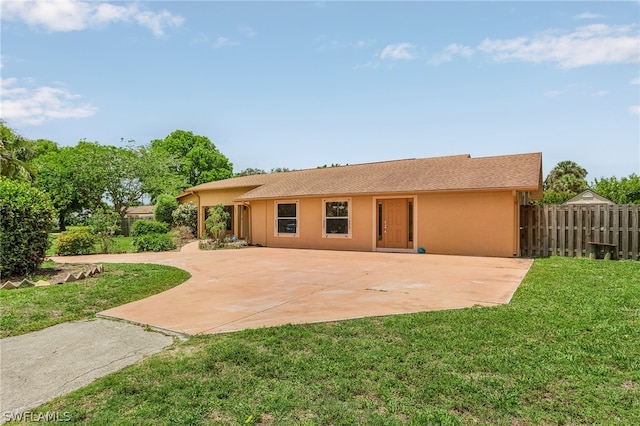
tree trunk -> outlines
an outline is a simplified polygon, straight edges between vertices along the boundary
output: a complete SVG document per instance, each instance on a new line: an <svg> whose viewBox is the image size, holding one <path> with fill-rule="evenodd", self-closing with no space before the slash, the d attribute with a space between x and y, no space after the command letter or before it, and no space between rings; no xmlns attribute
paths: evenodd
<svg viewBox="0 0 640 426"><path fill-rule="evenodd" d="M62 232L66 231L66 212L59 212L59 231Z"/></svg>

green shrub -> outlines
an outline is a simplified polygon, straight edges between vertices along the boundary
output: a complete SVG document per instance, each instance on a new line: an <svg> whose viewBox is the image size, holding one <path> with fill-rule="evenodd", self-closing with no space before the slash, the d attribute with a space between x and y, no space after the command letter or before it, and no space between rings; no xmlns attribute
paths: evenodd
<svg viewBox="0 0 640 426"><path fill-rule="evenodd" d="M168 224L162 222L146 220L139 220L134 222L130 234L132 237L136 237L149 234L164 234L168 232L169 226Z"/></svg>
<svg viewBox="0 0 640 426"><path fill-rule="evenodd" d="M173 213L176 209L178 207L178 203L175 197L167 194L160 194L158 198L154 208L154 220L165 223L169 225L173 224Z"/></svg>
<svg viewBox="0 0 640 426"><path fill-rule="evenodd" d="M227 227L227 221L230 217L230 213L224 210L224 206L222 204L218 204L215 208L208 208L208 216L205 221L205 229L207 237L216 240L220 240L225 239Z"/></svg>
<svg viewBox="0 0 640 426"><path fill-rule="evenodd" d="M175 226L186 226L190 227L194 235L197 235L197 221L198 207L191 203L186 203L184 204L180 204L177 209L174 210L173 214L173 219Z"/></svg>
<svg viewBox="0 0 640 426"><path fill-rule="evenodd" d="M152 251L156 252L172 250L176 249L176 245L172 238L169 234L152 233L136 236L133 240L133 245L136 249L137 252Z"/></svg>
<svg viewBox="0 0 640 426"><path fill-rule="evenodd" d="M56 238L56 250L58 255L66 256L67 255L83 255L95 253L94 247L96 240L95 236L91 232L89 227L83 226L77 227L69 227Z"/></svg>
<svg viewBox="0 0 640 426"><path fill-rule="evenodd" d="M24 182L19 182L6 179L0 179L0 276L25 275L32 272L38 268L44 260L45 255L50 243L48 236L54 211L50 199L46 194Z"/></svg>

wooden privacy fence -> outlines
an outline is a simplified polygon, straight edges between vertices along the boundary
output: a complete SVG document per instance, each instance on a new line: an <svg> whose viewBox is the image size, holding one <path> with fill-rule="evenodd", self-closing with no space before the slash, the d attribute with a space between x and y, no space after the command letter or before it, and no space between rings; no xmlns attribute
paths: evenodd
<svg viewBox="0 0 640 426"><path fill-rule="evenodd" d="M616 244L617 258L638 260L640 256L640 205L614 205L599 204L595 205L537 205L521 206L520 213L520 223L521 257L544 257L551 256L584 257L589 255L589 242L609 244Z"/></svg>
<svg viewBox="0 0 640 426"><path fill-rule="evenodd" d="M154 218L152 217L126 217L122 219L121 224L121 235L126 236L130 236L130 234L133 223L139 220L154 220Z"/></svg>

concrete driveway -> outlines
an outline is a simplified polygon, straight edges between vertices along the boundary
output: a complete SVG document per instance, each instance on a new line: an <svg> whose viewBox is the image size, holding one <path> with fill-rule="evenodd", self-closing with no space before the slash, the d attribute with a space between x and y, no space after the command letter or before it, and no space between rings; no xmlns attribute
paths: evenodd
<svg viewBox="0 0 640 426"><path fill-rule="evenodd" d="M257 248L233 250L199 251L196 243L191 243L178 252L102 255L54 258L58 262L152 263L176 266L193 274L187 282L163 293L102 312L101 316L121 319L161 329L190 335L218 333L293 323L309 323L435 310L463 308L477 305L488 306L508 303L532 263L530 259L515 259L415 254Z"/></svg>

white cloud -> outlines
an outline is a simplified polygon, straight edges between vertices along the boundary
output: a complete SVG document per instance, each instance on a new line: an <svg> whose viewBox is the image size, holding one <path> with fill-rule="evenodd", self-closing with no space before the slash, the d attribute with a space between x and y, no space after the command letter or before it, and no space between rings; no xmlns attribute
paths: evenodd
<svg viewBox="0 0 640 426"><path fill-rule="evenodd" d="M375 42L372 40L343 41L326 35L321 35L314 38L314 41L319 44L318 50L321 52L327 52L345 49L360 50L372 46Z"/></svg>
<svg viewBox="0 0 640 426"><path fill-rule="evenodd" d="M369 61L367 63L355 66L354 69L376 69L380 66L380 62L378 61Z"/></svg>
<svg viewBox="0 0 640 426"><path fill-rule="evenodd" d="M634 115L639 115L640 117L640 105L634 105L630 107L629 108L629 112Z"/></svg>
<svg viewBox="0 0 640 426"><path fill-rule="evenodd" d="M0 79L0 92L2 117L16 124L38 125L47 120L53 119L80 118L92 116L96 113L97 108L89 104L82 104L77 101L82 97L63 88L43 86L32 88L16 86L20 83L17 78Z"/></svg>
<svg viewBox="0 0 640 426"><path fill-rule="evenodd" d="M405 60L411 60L415 58L414 49L414 45L410 43L404 42L403 43L387 45L382 51L380 55L380 59Z"/></svg>
<svg viewBox="0 0 640 426"><path fill-rule="evenodd" d="M636 78L635 78L630 81L630 84L633 85L640 85L640 77Z"/></svg>
<svg viewBox="0 0 640 426"><path fill-rule="evenodd" d="M561 68L570 69L589 65L621 63L640 63L640 38L637 29L633 25L619 26L611 26L603 24L595 24L581 27L568 34L560 34L556 31L542 34L531 38L525 37L497 40L486 39L479 45L478 49L492 56L493 60L502 61L516 60L535 63L550 62L558 64Z"/></svg>
<svg viewBox="0 0 640 426"><path fill-rule="evenodd" d="M196 44L209 43L210 41L210 37L203 33L199 33L192 39L190 43L192 44Z"/></svg>
<svg viewBox="0 0 640 426"><path fill-rule="evenodd" d="M554 98L562 95L566 92L565 91L553 90L549 90L544 93L544 96L550 98Z"/></svg>
<svg viewBox="0 0 640 426"><path fill-rule="evenodd" d="M133 18L138 24L151 30L155 36L164 36L166 27L176 28L182 25L185 19L179 16L175 16L165 10L163 10L157 13L145 11L146 12L135 12Z"/></svg>
<svg viewBox="0 0 640 426"><path fill-rule="evenodd" d="M158 12L152 12L140 9L138 2L121 5L99 2L89 2L77 0L59 0L55 1L45 0L13 0L1 2L2 20L13 21L21 21L32 27L40 27L53 32L61 32L78 31L93 28L99 28L112 23L125 22L133 22L152 31L155 36L163 36L167 28L175 28L183 24L184 18L172 14L165 9Z"/></svg>
<svg viewBox="0 0 640 426"><path fill-rule="evenodd" d="M448 45L442 52L435 55L431 58L428 63L432 65L439 65L443 63L452 61L454 58L454 56L461 56L469 58L474 53L473 49L467 46L462 45L454 43Z"/></svg>
<svg viewBox="0 0 640 426"><path fill-rule="evenodd" d="M603 97L609 94L609 91L605 90L601 90L594 92L590 95L593 97Z"/></svg>
<svg viewBox="0 0 640 426"><path fill-rule="evenodd" d="M257 34L253 28L249 26L245 25L238 27L238 31L243 35L248 38L252 38Z"/></svg>
<svg viewBox="0 0 640 426"><path fill-rule="evenodd" d="M238 42L225 37L218 37L215 41L213 45L214 48L221 48L239 45L240 43Z"/></svg>
<svg viewBox="0 0 640 426"><path fill-rule="evenodd" d="M574 16L574 19L582 20L589 19L597 19L605 17L602 15L589 12L585 12Z"/></svg>

